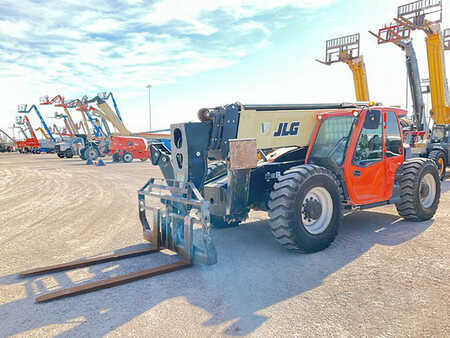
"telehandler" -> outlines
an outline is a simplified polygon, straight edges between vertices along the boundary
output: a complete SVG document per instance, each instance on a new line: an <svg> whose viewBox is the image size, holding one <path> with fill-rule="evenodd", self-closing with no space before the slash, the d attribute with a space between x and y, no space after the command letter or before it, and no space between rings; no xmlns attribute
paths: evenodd
<svg viewBox="0 0 450 338"><path fill-rule="evenodd" d="M399 118L406 115L407 111L397 108L356 104L246 105L235 103L214 108L206 108L199 111L200 122L190 122L171 125L171 151L163 143L151 144L150 158L153 164L160 166L164 178L151 178L138 193L138 207L144 238L152 243L150 248L103 256L25 271L20 274L25 276L66 270L119 259L158 252L164 248L180 254L183 260L174 263L48 293L37 298L38 303L109 287L189 267L196 263L216 264L217 256L210 231L211 227L236 226L245 219L251 209L268 211L271 230L276 240L285 248L310 253L325 249L335 239L344 214L360 210L394 203L401 217L411 221L424 221L433 217L438 207L440 196L440 184L438 168L433 160L424 158L405 159L405 152ZM277 148L275 152L257 161L258 149Z"/></svg>

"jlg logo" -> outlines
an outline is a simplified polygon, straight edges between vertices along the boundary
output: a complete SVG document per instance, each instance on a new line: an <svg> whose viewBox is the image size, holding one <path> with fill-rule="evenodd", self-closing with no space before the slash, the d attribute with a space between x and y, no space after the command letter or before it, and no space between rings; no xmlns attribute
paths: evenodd
<svg viewBox="0 0 450 338"><path fill-rule="evenodd" d="M287 136L297 136L299 130L300 122L296 121L290 123L288 122L283 122L279 123L277 131L273 134L274 137Z"/></svg>

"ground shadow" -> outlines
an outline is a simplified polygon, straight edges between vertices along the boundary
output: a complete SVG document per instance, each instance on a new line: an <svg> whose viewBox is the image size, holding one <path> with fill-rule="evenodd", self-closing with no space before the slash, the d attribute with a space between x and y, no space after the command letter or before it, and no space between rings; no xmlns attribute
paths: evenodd
<svg viewBox="0 0 450 338"><path fill-rule="evenodd" d="M63 335L89 336L104 335L163 302L176 297L183 297L191 304L207 312L211 317L201 325L210 326L231 322L223 333L231 335L247 335L257 328L268 319L256 313L261 310L321 285L323 280L362 255L375 245L393 246L406 242L426 230L434 221L415 223L406 222L393 215L370 211L347 216L336 240L328 249L314 254L305 255L285 250L275 242L269 230L267 221L248 223L237 228L214 231L214 238L218 253L218 264L211 266L196 266L192 268L113 288L42 304L33 303L36 296L47 292L40 277L21 279L16 274L0 277L0 285L25 283L26 297L0 306L0 317L2 321L0 335L12 335L54 324L67 324L78 318L84 318L81 322L65 331ZM176 261L177 257L158 253L152 255L99 265L87 269L93 281ZM59 288L74 286L74 282L63 272L50 275L57 281Z"/></svg>

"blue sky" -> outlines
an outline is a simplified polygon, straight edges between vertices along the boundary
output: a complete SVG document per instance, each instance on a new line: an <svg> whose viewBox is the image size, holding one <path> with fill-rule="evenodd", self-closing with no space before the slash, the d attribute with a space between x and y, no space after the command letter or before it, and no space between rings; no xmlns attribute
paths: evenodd
<svg viewBox="0 0 450 338"><path fill-rule="evenodd" d="M343 35L360 32L362 37L361 45L367 66L370 92L373 99L390 104L406 104L404 56L397 46L379 46L367 32L391 20L396 13L396 7L406 1L388 0L369 1L353 0L195 0L187 1L165 0L148 1L130 0L88 1L62 0L58 1L2 0L0 4L0 94L3 105L0 117L0 127L10 126L14 119L17 103L38 103L40 96L61 94L68 98L92 97L101 91L112 91L117 99L121 112L129 129L136 131L148 129L148 93L145 85L152 83L152 123L155 128L168 127L170 123L193 120L199 108L235 102L252 103L288 103L346 101L354 100L352 76L344 64L339 64L328 67L315 62L314 58L323 58L325 40ZM424 36L423 32L415 32L414 37L423 77L427 77ZM57 108L41 107L45 115L51 115Z"/></svg>

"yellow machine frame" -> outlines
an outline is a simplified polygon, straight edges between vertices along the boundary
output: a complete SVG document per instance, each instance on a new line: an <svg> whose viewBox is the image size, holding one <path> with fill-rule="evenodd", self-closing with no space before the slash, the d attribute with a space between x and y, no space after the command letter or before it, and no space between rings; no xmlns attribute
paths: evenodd
<svg viewBox="0 0 450 338"><path fill-rule="evenodd" d="M360 33L337 38L326 41L326 57L325 61L315 60L326 65L330 65L337 62L342 62L348 65L348 66L352 72L356 100L359 102L366 102L370 101L366 68L363 56L360 53Z"/></svg>

